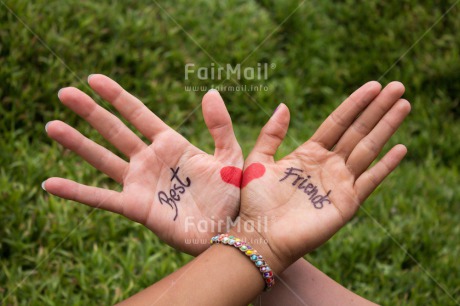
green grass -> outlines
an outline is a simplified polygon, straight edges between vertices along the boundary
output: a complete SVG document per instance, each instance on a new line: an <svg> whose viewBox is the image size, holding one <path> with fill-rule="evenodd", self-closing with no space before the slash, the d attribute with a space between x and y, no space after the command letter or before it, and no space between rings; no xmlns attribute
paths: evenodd
<svg viewBox="0 0 460 306"><path fill-rule="evenodd" d="M460 251L459 125L460 59L460 9L457 5L443 19L436 23L455 1L336 1L306 1L287 19L300 1L161 1L161 8L152 1L43 1L9 0L0 5L0 197L0 298L5 305L115 304L175 270L191 259L165 245L146 229L119 216L52 197L41 190L40 183L49 176L61 176L98 186L117 187L74 155L49 140L44 132L45 122L55 119L65 120L90 137L101 140L87 125L59 103L56 94L60 87L76 86L89 93L85 80L88 74L97 72L109 75L135 94L171 126L179 126L199 103L203 93L184 91L186 85L217 85L216 81L184 80L184 64L189 63L209 67L214 60L220 64L244 62L242 66L249 67L261 62L275 63L277 68L269 71L268 92L222 92L235 123L239 141L247 155L260 129L279 102L285 102L291 109L292 119L289 135L277 156L283 156L307 139L328 112L353 90L368 80L379 79L383 85L396 78L406 85L406 97L413 105L411 115L391 143L406 143L410 152L402 165L371 197L355 218L330 241L307 257L312 263L345 286L371 300L386 305L454 305L460 302L460 272L458 258ZM178 130L200 148L212 153L212 142L197 110ZM241 84L258 85L258 81L241 80Z"/></svg>

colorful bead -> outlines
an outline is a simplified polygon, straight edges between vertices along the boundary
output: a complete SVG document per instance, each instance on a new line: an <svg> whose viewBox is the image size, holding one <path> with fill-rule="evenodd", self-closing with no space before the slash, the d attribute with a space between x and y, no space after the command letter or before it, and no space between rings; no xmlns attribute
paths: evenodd
<svg viewBox="0 0 460 306"><path fill-rule="evenodd" d="M235 241L234 239L230 238L228 242L229 245L234 245Z"/></svg>
<svg viewBox="0 0 460 306"><path fill-rule="evenodd" d="M249 256L253 254L253 251L252 250L248 250L244 253Z"/></svg>
<svg viewBox="0 0 460 306"><path fill-rule="evenodd" d="M253 261L257 261L258 257L258 256L254 254L255 255L251 255L250 259Z"/></svg>
<svg viewBox="0 0 460 306"><path fill-rule="evenodd" d="M224 237L222 240L222 243L227 244L229 240L229 238L228 237Z"/></svg>
<svg viewBox="0 0 460 306"><path fill-rule="evenodd" d="M262 266L261 268L260 266L260 271L262 272L266 272L271 271L270 267L266 266Z"/></svg>
<svg viewBox="0 0 460 306"><path fill-rule="evenodd" d="M262 266L264 263L263 261L259 260L255 262L255 265L258 267Z"/></svg>
<svg viewBox="0 0 460 306"><path fill-rule="evenodd" d="M271 271L267 272L264 272L263 275L264 278L269 278L269 277L273 276L273 272Z"/></svg>
<svg viewBox="0 0 460 306"><path fill-rule="evenodd" d="M242 244L241 243L240 241L236 241L234 244L234 246L239 248Z"/></svg>
<svg viewBox="0 0 460 306"><path fill-rule="evenodd" d="M248 250L247 246L244 245L239 248L239 249L244 252Z"/></svg>

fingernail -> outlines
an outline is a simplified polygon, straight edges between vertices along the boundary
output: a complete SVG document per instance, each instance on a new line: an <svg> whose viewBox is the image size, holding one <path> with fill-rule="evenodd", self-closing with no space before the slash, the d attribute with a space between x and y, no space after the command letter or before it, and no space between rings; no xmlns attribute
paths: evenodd
<svg viewBox="0 0 460 306"><path fill-rule="evenodd" d="M92 76L96 75L94 74L90 74L87 78L87 80L88 84Z"/></svg>
<svg viewBox="0 0 460 306"><path fill-rule="evenodd" d="M46 191L45 184L46 180L41 183L41 188L45 191Z"/></svg>
<svg viewBox="0 0 460 306"><path fill-rule="evenodd" d="M64 89L62 88L58 91L58 95L57 93L59 99L60 99L60 95L62 90Z"/></svg>
<svg viewBox="0 0 460 306"><path fill-rule="evenodd" d="M281 102L276 108L273 113L272 115L276 113L276 112L279 108L281 106Z"/></svg>
<svg viewBox="0 0 460 306"><path fill-rule="evenodd" d="M210 92L215 92L219 93L217 89L212 88L208 90L208 94Z"/></svg>
<svg viewBox="0 0 460 306"><path fill-rule="evenodd" d="M45 131L48 132L48 127L51 122L52 121L48 122L47 122L45 126Z"/></svg>

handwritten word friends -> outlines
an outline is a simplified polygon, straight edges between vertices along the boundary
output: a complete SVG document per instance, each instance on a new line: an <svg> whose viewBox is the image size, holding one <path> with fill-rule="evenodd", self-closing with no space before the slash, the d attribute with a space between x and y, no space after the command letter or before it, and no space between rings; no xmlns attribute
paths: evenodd
<svg viewBox="0 0 460 306"><path fill-rule="evenodd" d="M179 174L178 174L180 167L175 168L177 169L169 168L172 172L171 182L172 186L168 193L162 191L158 192L158 198L161 204L168 204L171 208L175 210L175 215L173 219L175 221L178 215L178 209L177 204L181 199L181 195L185 193L187 187L191 186L191 181L189 177L185 177L185 181L179 178Z"/></svg>
<svg viewBox="0 0 460 306"><path fill-rule="evenodd" d="M292 186L294 186L298 189L303 191L308 197L310 201L317 210L323 208L324 204L331 204L329 197L331 190L330 190L324 195L319 194L318 186L311 183L311 176L306 174L306 177L300 176L304 171L301 169L291 167L286 169L284 177L279 180L280 182L285 180L289 178L293 179Z"/></svg>

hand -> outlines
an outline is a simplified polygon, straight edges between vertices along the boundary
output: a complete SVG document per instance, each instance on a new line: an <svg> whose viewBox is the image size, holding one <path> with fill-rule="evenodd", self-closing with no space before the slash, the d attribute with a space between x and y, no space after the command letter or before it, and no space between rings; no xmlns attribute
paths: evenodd
<svg viewBox="0 0 460 306"><path fill-rule="evenodd" d="M46 126L49 136L67 148L75 152L93 166L124 186L122 192L87 186L63 178L49 178L43 185L48 192L60 197L121 214L132 220L141 223L158 235L165 242L178 249L194 255L199 254L207 248L209 238L219 231L219 223L228 221L227 217L234 219L238 213L240 198L240 187L222 181L220 172L225 167L232 166L241 169L243 162L242 152L234 134L230 117L222 99L217 91L210 91L203 98L202 105L205 122L215 142L215 152L212 156L197 148L163 122L140 101L126 91L114 81L103 75L92 75L88 81L93 90L110 103L149 140L149 145L146 144L118 118L97 104L88 96L76 88L63 88L59 94L60 100L89 123L106 139L130 160L124 160L105 148L90 140L68 125L60 121L52 121ZM241 171L229 171L230 175L241 176ZM201 239L204 243L190 243L190 239ZM229 178L227 172L227 180L234 181L239 177Z"/></svg>
<svg viewBox="0 0 460 306"><path fill-rule="evenodd" d="M264 248L269 254L265 256L275 271L279 272L303 255L321 245L349 221L363 202L388 174L394 170L407 152L404 145L396 145L377 163L367 170L385 144L400 125L410 111L410 102L400 98L404 91L403 84L394 81L380 92L381 86L376 82L369 82L356 91L337 108L324 122L310 139L280 161L275 162L273 156L284 138L289 124L289 112L285 104L280 106L262 130L253 150L245 162L245 171L243 177L240 215L242 223L253 224L256 235L246 234L251 237L261 237L269 243L266 248L260 245L255 248Z"/></svg>

